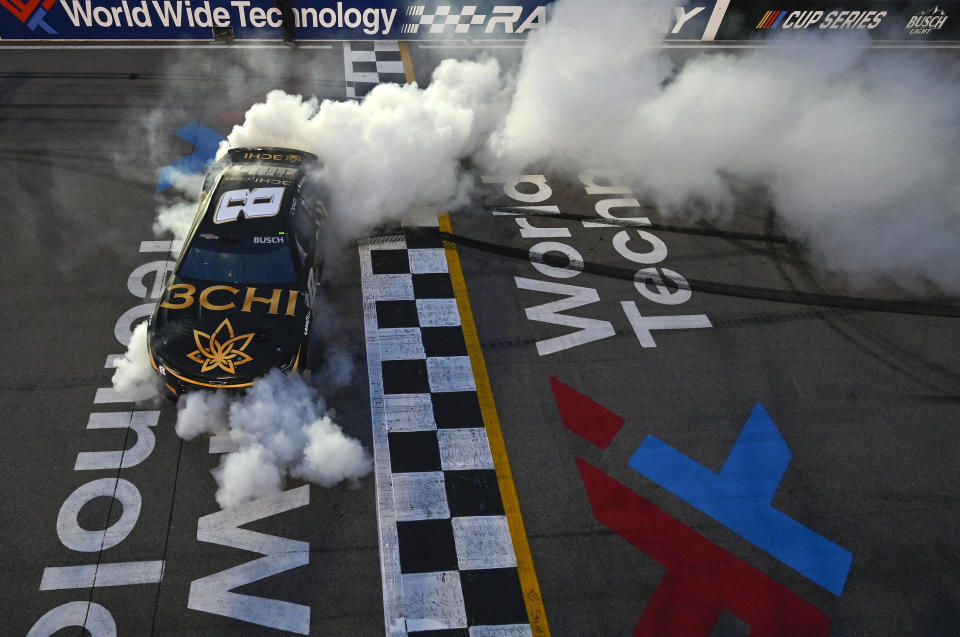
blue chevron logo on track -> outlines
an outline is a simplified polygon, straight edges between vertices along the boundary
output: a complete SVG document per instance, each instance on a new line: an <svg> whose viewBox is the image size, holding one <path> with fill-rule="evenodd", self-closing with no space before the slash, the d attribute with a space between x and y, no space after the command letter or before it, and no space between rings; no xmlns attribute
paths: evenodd
<svg viewBox="0 0 960 637"><path fill-rule="evenodd" d="M217 132L198 123L193 123L173 133L178 137L192 144L196 149L194 153L162 168L157 183L156 192L161 192L173 186L177 177L181 175L190 175L203 172L215 158L220 142L227 138Z"/></svg>
<svg viewBox="0 0 960 637"><path fill-rule="evenodd" d="M852 553L827 539L773 507L772 501L790 461L791 451L762 404L757 403L746 423L719 474L703 466L652 435L646 437L628 462L630 467L836 595L842 593L852 562Z"/></svg>

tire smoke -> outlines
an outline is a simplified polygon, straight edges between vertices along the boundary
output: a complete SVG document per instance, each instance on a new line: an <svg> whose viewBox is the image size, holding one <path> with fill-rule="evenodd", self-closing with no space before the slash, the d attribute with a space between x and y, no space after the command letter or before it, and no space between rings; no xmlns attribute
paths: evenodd
<svg viewBox="0 0 960 637"><path fill-rule="evenodd" d="M771 204L783 229L806 247L815 268L842 275L851 287L896 284L902 293L960 292L960 161L960 71L953 61L930 51L873 52L864 38L802 37L735 54L704 51L680 60L661 46L663 19L673 6L660 0L610 0L601 6L586 0L558 0L548 25L528 38L518 70L506 73L493 58L442 61L427 87L379 85L361 102L341 102L274 91L249 110L220 148L275 145L305 149L320 156L330 199L331 232L342 245L385 222L396 222L427 211L468 210L478 199L480 175L552 171L571 178L590 169L614 169L664 216L721 223L739 215L738 187L745 184ZM322 397L296 376L270 372L239 400L216 394L189 394L179 402L177 433L188 439L202 433L228 435L240 448L226 455L215 473L222 507L279 491L288 476L327 485L355 481L370 471L370 459L356 440L346 437L326 411ZM183 236L194 214L193 205L164 208L155 228ZM327 358L326 379L349 379L350 356L345 352Z"/></svg>
<svg viewBox="0 0 960 637"><path fill-rule="evenodd" d="M277 91L269 93L264 103L254 105L246 114L244 125L235 127L221 147L221 155L230 147L257 146L282 146L300 148L316 153L323 161L322 178L329 190L333 230L341 239L353 239L384 221L397 221L424 208L434 211L468 204L474 177L462 168L461 161L478 154L487 135L505 111L509 95L496 60L478 62L447 60L439 64L427 89L389 84L378 85L362 102L319 101Z"/></svg>
<svg viewBox="0 0 960 637"><path fill-rule="evenodd" d="M529 35L517 74L503 74L495 60L441 62L427 87L377 86L362 103L323 101L275 92L249 110L221 147L278 144L309 149L323 158L338 230L348 237L421 208L437 211L467 207L477 175L549 170L571 177L590 168L614 168L666 216L722 222L738 214L735 183L764 194L786 231L808 248L815 267L844 275L851 286L893 282L922 293L937 288L950 293L960 292L960 252L954 248L960 233L958 146L960 139L960 84L956 65L932 51L871 52L866 39L855 34L782 39L744 54L707 52L676 62L660 44L667 4L658 0L613 0L599 7L585 0L559 0L547 27Z"/></svg>
<svg viewBox="0 0 960 637"><path fill-rule="evenodd" d="M258 380L241 397L230 397L221 392L196 392L187 394L178 401L176 433L187 441L203 433L228 437L238 449L224 454L219 467L212 471L219 487L215 499L224 508L231 508L257 498L280 493L287 476L330 487L345 481L354 485L372 469L372 460L358 441L346 435L333 419L333 414L327 411L322 397L298 375L273 370Z"/></svg>
<svg viewBox="0 0 960 637"><path fill-rule="evenodd" d="M112 377L112 385L117 392L133 401L144 401L153 400L159 397L161 393L160 383L149 361L149 356L147 348L147 322L140 322L132 332L131 339L126 352L122 357L115 360L112 365L117 369Z"/></svg>

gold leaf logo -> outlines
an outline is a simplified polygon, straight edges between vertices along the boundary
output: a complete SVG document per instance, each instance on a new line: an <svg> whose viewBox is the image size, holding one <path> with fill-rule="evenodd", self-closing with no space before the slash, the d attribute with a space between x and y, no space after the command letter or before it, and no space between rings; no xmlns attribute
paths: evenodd
<svg viewBox="0 0 960 637"><path fill-rule="evenodd" d="M230 374L235 374L236 366L252 361L252 357L244 351L254 337L254 332L235 336L230 320L225 318L211 335L195 329L194 336L198 349L187 355L190 360L201 364L201 372L205 372L218 367Z"/></svg>

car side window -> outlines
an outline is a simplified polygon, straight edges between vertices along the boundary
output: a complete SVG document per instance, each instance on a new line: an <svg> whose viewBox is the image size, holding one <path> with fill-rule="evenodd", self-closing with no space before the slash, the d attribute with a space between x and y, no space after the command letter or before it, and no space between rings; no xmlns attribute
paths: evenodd
<svg viewBox="0 0 960 637"><path fill-rule="evenodd" d="M300 265L303 271L308 271L311 265L309 262L309 253L304 245L302 245L301 241L295 233L294 238L294 252L295 252Z"/></svg>
<svg viewBox="0 0 960 637"><path fill-rule="evenodd" d="M230 164L229 155L215 161L207 170L201 188L201 199L213 189L219 176Z"/></svg>
<svg viewBox="0 0 960 637"><path fill-rule="evenodd" d="M328 214L324 202L326 192L319 183L311 183L304 189L303 196L304 203L314 221L319 224L324 222Z"/></svg>
<svg viewBox="0 0 960 637"><path fill-rule="evenodd" d="M315 251L316 235L316 224L311 215L308 203L301 199L296 207L294 219L294 236L298 250L304 263L304 268L309 269L308 261Z"/></svg>

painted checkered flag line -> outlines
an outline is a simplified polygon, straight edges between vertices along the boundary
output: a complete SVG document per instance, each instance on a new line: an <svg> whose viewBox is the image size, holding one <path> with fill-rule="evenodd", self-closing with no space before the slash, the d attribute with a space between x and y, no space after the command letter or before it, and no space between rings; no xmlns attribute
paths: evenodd
<svg viewBox="0 0 960 637"><path fill-rule="evenodd" d="M472 25L481 25L485 22L487 15L476 13L477 7L473 5L463 6L458 13L452 11L456 9L448 5L440 5L435 7L433 13L426 13L424 5L410 5L407 10L407 14L414 17L419 16L419 22L405 25L401 28L404 33L418 33L421 26L429 28L427 33L434 34L446 33L446 26L453 26L452 32L456 34L467 34Z"/></svg>
<svg viewBox="0 0 960 637"><path fill-rule="evenodd" d="M374 451L386 627L391 635L532 637L513 546L442 243L437 232L407 229L407 234L369 239L360 245L361 268L374 441Z"/></svg>

